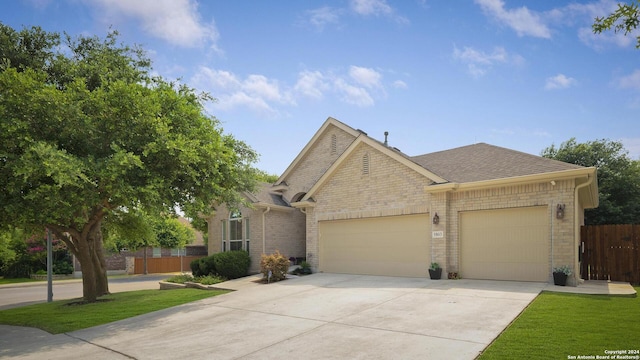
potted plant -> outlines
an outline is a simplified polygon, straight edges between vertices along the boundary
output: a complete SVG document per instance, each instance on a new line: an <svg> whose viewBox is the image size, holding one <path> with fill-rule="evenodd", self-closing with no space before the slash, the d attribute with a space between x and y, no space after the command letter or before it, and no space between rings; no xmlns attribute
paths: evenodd
<svg viewBox="0 0 640 360"><path fill-rule="evenodd" d="M441 279L442 268L440 268L439 264L436 262L432 262L429 269L429 274L431 279L434 280Z"/></svg>
<svg viewBox="0 0 640 360"><path fill-rule="evenodd" d="M560 286L565 286L567 281L568 275L569 277L572 273L572 272L571 268L567 265L562 265L564 266L557 267L553 269L554 284Z"/></svg>

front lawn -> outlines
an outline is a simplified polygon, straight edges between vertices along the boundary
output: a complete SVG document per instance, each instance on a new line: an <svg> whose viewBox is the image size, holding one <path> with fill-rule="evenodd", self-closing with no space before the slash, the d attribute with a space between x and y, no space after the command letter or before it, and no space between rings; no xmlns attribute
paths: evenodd
<svg viewBox="0 0 640 360"><path fill-rule="evenodd" d="M53 334L73 331L103 324L163 309L229 292L224 290L176 289L174 290L145 290L115 293L99 298L99 302L87 304L73 304L80 299L68 300L62 300L9 309L0 311L0 324L34 327L39 328Z"/></svg>
<svg viewBox="0 0 640 360"><path fill-rule="evenodd" d="M479 359L556 359L585 358L611 355L607 351L623 350L628 355L638 355L628 350L640 351L640 297L631 297L600 295L589 295L543 292L534 300L512 324L480 355ZM640 287L635 287L636 291L640 293Z"/></svg>

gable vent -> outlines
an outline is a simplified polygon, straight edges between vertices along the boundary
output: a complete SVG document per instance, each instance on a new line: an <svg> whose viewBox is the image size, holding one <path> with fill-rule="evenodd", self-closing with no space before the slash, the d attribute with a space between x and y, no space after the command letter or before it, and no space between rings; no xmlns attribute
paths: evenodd
<svg viewBox="0 0 640 360"><path fill-rule="evenodd" d="M364 175L368 175L370 171L369 154L367 153L368 154L364 154L362 160L362 174Z"/></svg>
<svg viewBox="0 0 640 360"><path fill-rule="evenodd" d="M331 155L335 155L337 152L337 136L334 134L332 134L331 137L330 151Z"/></svg>

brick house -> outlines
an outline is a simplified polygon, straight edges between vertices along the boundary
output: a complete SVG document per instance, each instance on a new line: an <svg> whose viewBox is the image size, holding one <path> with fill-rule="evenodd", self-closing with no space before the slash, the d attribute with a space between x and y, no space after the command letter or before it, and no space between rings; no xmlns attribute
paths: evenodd
<svg viewBox="0 0 640 360"><path fill-rule="evenodd" d="M431 262L438 262L446 274L453 271L465 278L551 282L553 267L568 265L575 271L568 283L575 286L579 278L579 228L584 219L584 209L598 207L597 173L595 168L587 168L482 143L418 156L410 156L332 118L328 118L274 185L262 185L258 194L245 194L254 206L230 211L222 206L209 219L209 254L239 248L250 250L253 272L258 270L260 254L278 249L288 256L305 256L315 271L362 274L424 277Z"/></svg>

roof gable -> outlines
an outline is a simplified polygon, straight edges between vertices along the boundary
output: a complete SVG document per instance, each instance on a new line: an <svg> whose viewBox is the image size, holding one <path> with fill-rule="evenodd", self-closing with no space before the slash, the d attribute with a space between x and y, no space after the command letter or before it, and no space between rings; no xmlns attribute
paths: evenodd
<svg viewBox="0 0 640 360"><path fill-rule="evenodd" d="M331 127L335 127L354 137L354 139L361 134L361 132L348 126L334 118L328 116L328 118L292 162L279 178L276 182L276 185L284 182L316 144L323 134L328 131Z"/></svg>
<svg viewBox="0 0 640 360"><path fill-rule="evenodd" d="M484 143L477 144L411 157L411 160L451 182L464 183L499 179L570 170L584 168L580 166L529 154Z"/></svg>
<svg viewBox="0 0 640 360"><path fill-rule="evenodd" d="M306 194L304 198L300 201L307 201L330 179L344 161L357 149L359 145L364 143L388 156L393 159L427 178L435 183L442 183L447 181L434 173L417 164L401 153L393 149L386 146L378 141L371 138L364 134L360 134L347 150L343 152L340 156Z"/></svg>

